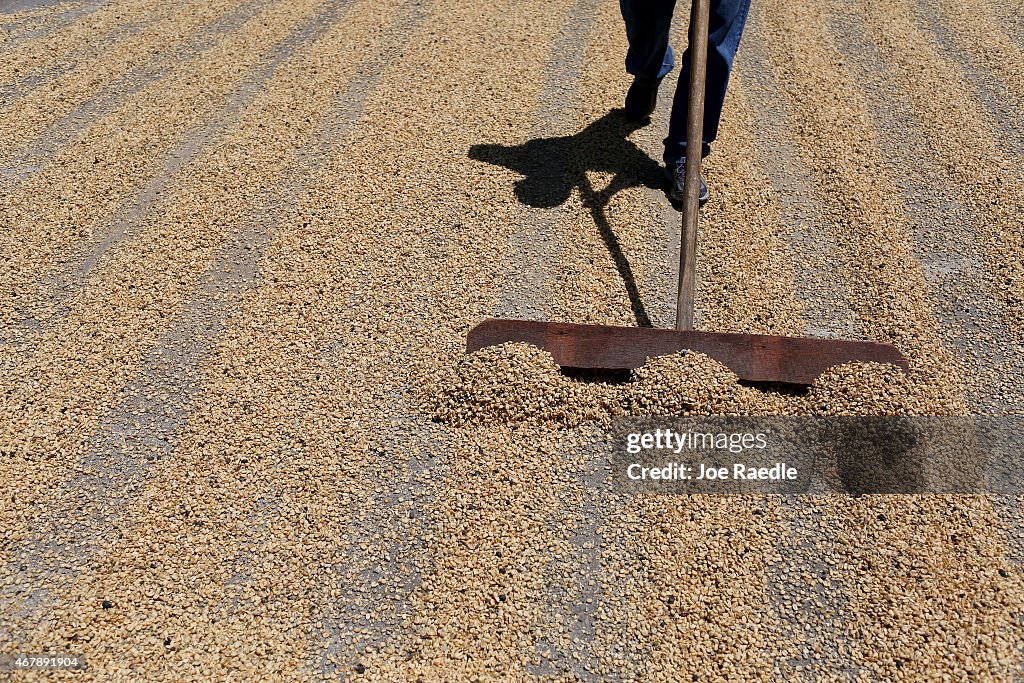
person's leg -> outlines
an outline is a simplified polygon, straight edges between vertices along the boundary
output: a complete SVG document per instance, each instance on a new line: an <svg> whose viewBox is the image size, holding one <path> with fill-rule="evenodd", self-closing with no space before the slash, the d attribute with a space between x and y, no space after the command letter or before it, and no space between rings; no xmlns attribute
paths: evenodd
<svg viewBox="0 0 1024 683"><path fill-rule="evenodd" d="M703 134L702 157L710 153L710 144L716 139L730 72L748 14L751 0L711 0L709 31L707 77ZM667 166L679 163L686 155L686 129L689 100L690 52L689 47L683 54L683 63L674 99L668 136L665 140L664 160Z"/></svg>
<svg viewBox="0 0 1024 683"><path fill-rule="evenodd" d="M629 47L626 58L626 70L635 77L626 95L624 106L625 118L630 121L639 122L648 120L656 106L658 89L662 79L674 66L674 55L668 41L673 9L675 0L620 0L620 7L625 22Z"/></svg>
<svg viewBox="0 0 1024 683"><path fill-rule="evenodd" d="M626 33L629 46L625 61L627 72L638 79L649 81L658 81L670 72L674 65L674 55L669 43L669 35L675 0L620 0L620 8L626 27Z"/></svg>

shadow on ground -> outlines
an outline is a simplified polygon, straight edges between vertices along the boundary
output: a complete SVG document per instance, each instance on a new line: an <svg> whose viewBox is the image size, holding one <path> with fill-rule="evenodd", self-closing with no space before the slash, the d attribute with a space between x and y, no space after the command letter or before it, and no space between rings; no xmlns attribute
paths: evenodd
<svg viewBox="0 0 1024 683"><path fill-rule="evenodd" d="M524 177L515 184L514 191L520 202L534 208L553 208L566 202L574 190L578 190L583 204L589 212L624 282L638 326L649 327L653 326L641 298L628 260L624 254L608 219L606 209L613 196L624 189L640 186L663 190L665 183L661 166L627 137L643 124L628 122L620 109L609 112L574 135L534 139L515 146L488 144L473 145L469 151L469 158L509 168ZM602 190L595 189L586 174L592 171L612 174L612 181Z"/></svg>

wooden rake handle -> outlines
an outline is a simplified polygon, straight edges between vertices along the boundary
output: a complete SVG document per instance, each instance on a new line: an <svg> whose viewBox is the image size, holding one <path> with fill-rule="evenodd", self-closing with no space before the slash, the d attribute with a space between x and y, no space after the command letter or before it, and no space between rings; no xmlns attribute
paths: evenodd
<svg viewBox="0 0 1024 683"><path fill-rule="evenodd" d="M690 74L687 133L687 148L682 209L682 225L676 319L676 330L693 330L693 319L695 276L695 265L699 204L700 171L702 152L702 142L708 45L709 17L709 0L693 0L690 24Z"/></svg>

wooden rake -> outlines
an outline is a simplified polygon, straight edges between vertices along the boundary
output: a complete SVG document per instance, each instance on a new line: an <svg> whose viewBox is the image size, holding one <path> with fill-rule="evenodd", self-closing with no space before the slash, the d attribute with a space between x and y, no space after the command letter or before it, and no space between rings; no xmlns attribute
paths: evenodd
<svg viewBox="0 0 1024 683"><path fill-rule="evenodd" d="M908 371L908 360L892 345L872 342L764 335L706 332L693 330L693 316L701 154L687 154L682 207L682 233L675 329L663 329L501 319L487 319L469 331L467 339L467 353L508 342L526 342L549 352L559 366L579 369L624 370L642 367L648 358L688 350L704 353L728 367L743 380L808 386L828 367L848 362L861 361L894 364ZM687 141L687 150L701 150L705 92L709 19L709 0L694 0L691 17L692 36Z"/></svg>

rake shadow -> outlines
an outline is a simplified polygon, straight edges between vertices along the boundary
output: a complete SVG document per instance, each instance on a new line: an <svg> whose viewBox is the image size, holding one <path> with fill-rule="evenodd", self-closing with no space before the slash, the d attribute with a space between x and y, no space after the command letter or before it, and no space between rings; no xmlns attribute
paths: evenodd
<svg viewBox="0 0 1024 683"><path fill-rule="evenodd" d="M514 192L522 204L535 208L550 209L567 202L573 190L578 190L584 205L588 210L624 283L638 326L653 327L639 292L628 258L624 254L607 215L606 209L613 196L624 189L641 186L656 189L665 189L661 165L628 139L628 135L643 125L628 122L619 109L609 112L574 135L534 139L515 146L488 144L473 145L469 151L469 158L508 168L523 176L515 185ZM588 171L609 173L614 177L604 190L596 190L587 177Z"/></svg>

